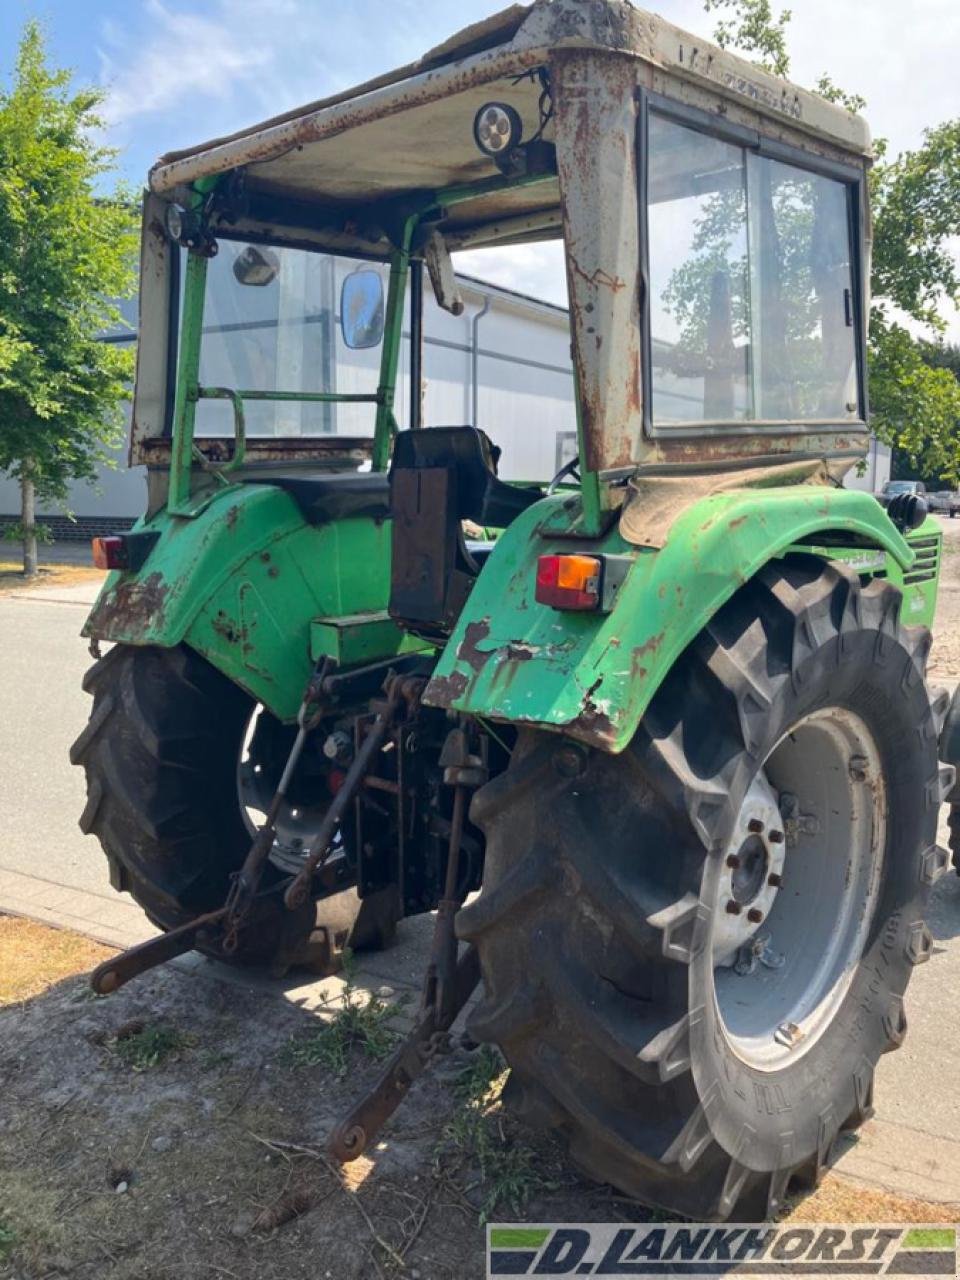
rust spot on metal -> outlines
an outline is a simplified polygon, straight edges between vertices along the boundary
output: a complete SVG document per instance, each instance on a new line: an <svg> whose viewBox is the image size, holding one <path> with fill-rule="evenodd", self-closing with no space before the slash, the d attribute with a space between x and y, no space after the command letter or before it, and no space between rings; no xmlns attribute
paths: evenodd
<svg viewBox="0 0 960 1280"><path fill-rule="evenodd" d="M163 627L166 602L170 587L158 571L143 579L120 581L112 591L101 596L93 610L84 629L86 634L98 635L108 640L115 632L126 638L133 638L152 628Z"/></svg>
<svg viewBox="0 0 960 1280"><path fill-rule="evenodd" d="M729 522L729 528L731 531L746 523L748 516L743 515L734 519Z"/></svg>
<svg viewBox="0 0 960 1280"><path fill-rule="evenodd" d="M448 709L463 696L467 689L469 682L467 677L461 672L454 672L448 676L433 677L428 686L429 698L428 705Z"/></svg>
<svg viewBox="0 0 960 1280"><path fill-rule="evenodd" d="M609 749L617 740L617 729L608 715L599 709L593 701L588 697L580 714L565 727L565 731L579 740L602 749Z"/></svg>
<svg viewBox="0 0 960 1280"><path fill-rule="evenodd" d="M503 651L504 661L521 662L527 662L534 658L536 652L532 647L521 642L509 643Z"/></svg>
<svg viewBox="0 0 960 1280"><path fill-rule="evenodd" d="M651 637L642 645L635 648L633 654L633 659L639 659L648 654L655 654L664 640L664 633L660 632Z"/></svg>
<svg viewBox="0 0 960 1280"><path fill-rule="evenodd" d="M219 610L211 622L212 629L230 644L240 644L245 651L252 647L248 642L248 628L240 625L226 615L223 610Z"/></svg>
<svg viewBox="0 0 960 1280"><path fill-rule="evenodd" d="M493 650L482 651L478 647L479 643L488 637L490 631L489 618L484 618L469 623L465 630L464 637L457 651L457 657L468 665L475 672L479 673L494 654Z"/></svg>
<svg viewBox="0 0 960 1280"><path fill-rule="evenodd" d="M227 511L225 517L225 521L228 531L234 530L237 524L240 512L239 504L233 504Z"/></svg>

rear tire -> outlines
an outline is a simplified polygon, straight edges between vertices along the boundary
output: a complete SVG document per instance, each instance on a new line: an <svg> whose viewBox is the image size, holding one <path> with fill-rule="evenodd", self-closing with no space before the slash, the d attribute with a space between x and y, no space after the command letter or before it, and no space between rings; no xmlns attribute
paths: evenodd
<svg viewBox="0 0 960 1280"><path fill-rule="evenodd" d="M903 996L913 966L928 958L932 942L922 918L930 884L944 866L935 844L938 807L949 781L937 763L937 726L924 681L929 632L900 626L900 592L879 580L866 586L841 566L798 556L767 567L732 599L681 657L654 699L631 746L618 757L585 750L533 730L522 735L507 771L476 794L471 815L488 839L483 892L458 917L458 935L478 946L486 992L468 1024L473 1038L499 1043L513 1070L506 1095L530 1121L558 1129L581 1169L641 1200L697 1220L755 1220L776 1214L792 1182L816 1184L839 1131L858 1127L872 1112L873 1073L881 1053L899 1046L906 1031ZM863 926L849 927L850 954L834 1005L815 1003L811 984L808 1042L794 1047L757 986L731 1004L716 947L730 923L727 857L764 767L782 748L796 752L807 721L814 741L846 743L847 725L876 746L870 765L851 755L849 825L868 852L862 883ZM791 922L782 982L803 974L818 940L815 911L797 919L795 900L825 909L822 890L799 870L805 855L795 828L775 904L766 913L775 949L779 920ZM822 762L804 764L813 800L848 794L839 764L824 751ZM830 855L838 849L831 799L823 843ZM844 863L831 856L822 865L844 881Z"/></svg>
<svg viewBox="0 0 960 1280"><path fill-rule="evenodd" d="M83 832L97 835L108 859L113 887L131 894L157 926L167 931L224 904L232 873L240 867L252 840L241 809L237 777L238 757L254 707L251 698L189 647L164 648L116 645L86 673L83 688L94 697L90 721L71 749L71 762L85 767L88 801L79 822ZM296 964L328 966L322 958L348 944L353 947L384 945L392 939L398 913L394 900L364 910L352 889L296 913L286 912L278 899L259 906L250 926L241 931L238 950L227 957L216 948L208 950L218 958L265 965L279 971ZM263 884L276 880L278 873L268 864ZM333 948L319 930L328 930Z"/></svg>

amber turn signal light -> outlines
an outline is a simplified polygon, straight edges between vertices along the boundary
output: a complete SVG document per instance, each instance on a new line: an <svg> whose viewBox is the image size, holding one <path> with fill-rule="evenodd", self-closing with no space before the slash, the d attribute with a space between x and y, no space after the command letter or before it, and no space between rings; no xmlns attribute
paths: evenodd
<svg viewBox="0 0 960 1280"><path fill-rule="evenodd" d="M537 602L556 609L586 611L599 609L601 599L601 582L602 562L598 557L579 554L543 555L538 558L535 597Z"/></svg>

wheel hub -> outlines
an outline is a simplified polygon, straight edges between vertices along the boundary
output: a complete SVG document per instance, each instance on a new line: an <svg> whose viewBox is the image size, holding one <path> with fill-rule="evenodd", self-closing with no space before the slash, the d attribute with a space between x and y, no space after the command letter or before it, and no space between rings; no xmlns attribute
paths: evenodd
<svg viewBox="0 0 960 1280"><path fill-rule="evenodd" d="M764 774L760 772L751 784L725 852L718 890L719 911L713 938L714 965L729 966L734 964L741 949L748 946L770 913L781 883L786 849L778 796Z"/></svg>

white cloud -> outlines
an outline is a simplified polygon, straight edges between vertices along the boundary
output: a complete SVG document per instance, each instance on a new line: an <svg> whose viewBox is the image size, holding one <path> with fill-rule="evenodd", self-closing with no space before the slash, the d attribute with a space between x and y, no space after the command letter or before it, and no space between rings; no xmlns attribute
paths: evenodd
<svg viewBox="0 0 960 1280"><path fill-rule="evenodd" d="M169 7L159 0L148 0L144 15L149 25L149 38L141 43L134 31L111 24L102 31L103 46L100 50L101 79L109 88L104 114L110 124L126 130L137 117L158 114L191 100L195 110L207 99L229 100L235 92L237 84L267 65L271 58L268 46L251 38L250 28Z"/></svg>

